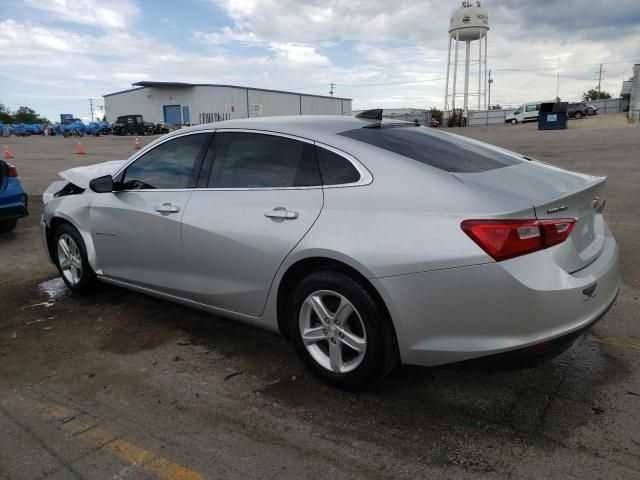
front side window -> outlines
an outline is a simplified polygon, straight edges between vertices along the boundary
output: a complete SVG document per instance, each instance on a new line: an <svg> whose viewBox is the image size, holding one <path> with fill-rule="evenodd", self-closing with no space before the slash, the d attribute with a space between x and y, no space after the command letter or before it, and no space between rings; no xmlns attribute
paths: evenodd
<svg viewBox="0 0 640 480"><path fill-rule="evenodd" d="M274 188L320 186L321 180L313 145L293 139L273 135L241 132L227 132L215 135L220 135L208 184L208 188Z"/></svg>
<svg viewBox="0 0 640 480"><path fill-rule="evenodd" d="M360 179L360 175L358 171L351 162L342 156L322 147L317 147L317 153L322 179L324 185L334 185L355 183Z"/></svg>
<svg viewBox="0 0 640 480"><path fill-rule="evenodd" d="M528 112L537 111L538 109L536 105L527 105L526 107L526 111Z"/></svg>
<svg viewBox="0 0 640 480"><path fill-rule="evenodd" d="M194 187L199 166L198 161L202 150L205 144L210 137L208 133L181 136L163 143L154 148L139 158L127 168L122 179L122 189L128 190L133 189L181 189Z"/></svg>

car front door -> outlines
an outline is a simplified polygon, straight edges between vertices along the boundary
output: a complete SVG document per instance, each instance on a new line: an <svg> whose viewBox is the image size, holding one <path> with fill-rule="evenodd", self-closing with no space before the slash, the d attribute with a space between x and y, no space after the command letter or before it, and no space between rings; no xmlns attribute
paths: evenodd
<svg viewBox="0 0 640 480"><path fill-rule="evenodd" d="M90 210L91 232L96 251L98 271L107 277L182 296L183 292L184 261L181 237L181 220L199 174L202 160L212 136L211 132L200 132L173 137L144 153L115 178L116 192L96 194Z"/></svg>
<svg viewBox="0 0 640 480"><path fill-rule="evenodd" d="M185 267L189 273L189 289L193 300L227 310L253 316L261 315L273 279L281 263L312 226L323 207L323 190L313 143L304 140L281 135L251 131L217 131L205 163L202 179L208 169L207 177L194 192L182 220Z"/></svg>

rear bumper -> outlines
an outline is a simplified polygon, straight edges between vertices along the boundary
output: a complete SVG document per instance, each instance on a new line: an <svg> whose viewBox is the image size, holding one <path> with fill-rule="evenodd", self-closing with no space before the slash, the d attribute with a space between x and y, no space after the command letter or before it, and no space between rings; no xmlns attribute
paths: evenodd
<svg viewBox="0 0 640 480"><path fill-rule="evenodd" d="M600 320L604 317L615 301L615 297L610 305L600 316L590 323L583 327L570 333L534 345L519 349L491 355L461 362L460 365L475 368L495 370L503 370L527 368L535 367L549 361L562 353L572 346L575 341L589 330Z"/></svg>
<svg viewBox="0 0 640 480"><path fill-rule="evenodd" d="M28 197L17 177L9 177L5 188L0 194L0 221L10 220L27 216L28 214Z"/></svg>
<svg viewBox="0 0 640 480"><path fill-rule="evenodd" d="M616 243L607 227L603 251L593 263L580 271L570 274L559 268L553 259L553 248L503 262L375 279L374 284L383 297L393 319L403 363L429 366L457 362L524 349L567 336L586 328L602 316L613 303L619 290L618 251Z"/></svg>
<svg viewBox="0 0 640 480"><path fill-rule="evenodd" d="M4 206L0 207L0 222L24 217L29 215L27 208L23 203L6 207Z"/></svg>

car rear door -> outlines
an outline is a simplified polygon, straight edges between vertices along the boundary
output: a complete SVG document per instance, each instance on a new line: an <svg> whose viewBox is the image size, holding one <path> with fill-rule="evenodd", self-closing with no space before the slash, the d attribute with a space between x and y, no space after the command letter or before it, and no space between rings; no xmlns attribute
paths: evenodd
<svg viewBox="0 0 640 480"><path fill-rule="evenodd" d="M181 237L181 220L197 179L206 149L212 137L212 132L196 132L170 138L145 152L116 177L117 190L111 193L96 194L91 206L90 214L91 232L96 251L99 270L105 276L176 295L184 296L184 261Z"/></svg>
<svg viewBox="0 0 640 480"><path fill-rule="evenodd" d="M272 281L281 263L308 231L319 216L323 205L323 191L313 142L289 136L259 131L218 130L205 162L199 188L195 189L182 220L185 267L189 273L188 286L191 298L199 302L247 315L258 316L262 313Z"/></svg>

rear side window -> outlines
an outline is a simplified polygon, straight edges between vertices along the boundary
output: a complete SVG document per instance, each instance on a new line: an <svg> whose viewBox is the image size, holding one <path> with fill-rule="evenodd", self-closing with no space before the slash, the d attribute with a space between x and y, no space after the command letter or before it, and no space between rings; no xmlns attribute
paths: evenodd
<svg viewBox="0 0 640 480"><path fill-rule="evenodd" d="M268 134L222 132L217 145L208 187L213 188L276 188L318 186L322 184L313 145L292 139Z"/></svg>
<svg viewBox="0 0 640 480"><path fill-rule="evenodd" d="M494 150L458 135L446 134L442 132L431 132L428 128L414 127L383 127L381 128L362 128L342 132L340 135L404 156L424 164L452 173L474 173L486 171L522 163L522 159L504 152Z"/></svg>
<svg viewBox="0 0 640 480"><path fill-rule="evenodd" d="M360 175L358 171L349 160L331 151L321 147L317 147L318 160L323 183L325 185L334 185L355 183L360 179Z"/></svg>
<svg viewBox="0 0 640 480"><path fill-rule="evenodd" d="M154 148L133 162L126 170L122 179L123 189L173 189L194 188L199 166L198 159L205 142L210 138L210 134L194 134L182 136L165 142Z"/></svg>

